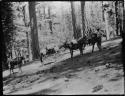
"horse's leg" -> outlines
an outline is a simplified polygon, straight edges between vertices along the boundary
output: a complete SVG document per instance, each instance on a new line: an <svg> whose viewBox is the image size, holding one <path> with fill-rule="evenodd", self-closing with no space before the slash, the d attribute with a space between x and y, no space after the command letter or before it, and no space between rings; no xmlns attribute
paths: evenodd
<svg viewBox="0 0 125 96"><path fill-rule="evenodd" d="M40 61L43 62L43 55L40 56Z"/></svg>
<svg viewBox="0 0 125 96"><path fill-rule="evenodd" d="M83 50L81 48L81 55L83 55Z"/></svg>
<svg viewBox="0 0 125 96"><path fill-rule="evenodd" d="M73 50L70 49L71 58L73 58Z"/></svg>
<svg viewBox="0 0 125 96"><path fill-rule="evenodd" d="M97 46L101 52L102 49L101 46L101 38L102 37L98 38Z"/></svg>
<svg viewBox="0 0 125 96"><path fill-rule="evenodd" d="M11 71L12 70L13 75L14 73L14 66L13 64Z"/></svg>
<svg viewBox="0 0 125 96"><path fill-rule="evenodd" d="M10 76L11 74L11 68L9 68L10 72Z"/></svg>
<svg viewBox="0 0 125 96"><path fill-rule="evenodd" d="M78 49L80 50L80 55L83 55L83 52L82 47Z"/></svg>
<svg viewBox="0 0 125 96"><path fill-rule="evenodd" d="M20 67L21 72L22 74L22 67Z"/></svg>
<svg viewBox="0 0 125 96"><path fill-rule="evenodd" d="M84 50L86 45L85 44L82 46L82 50ZM79 50L81 50L80 48Z"/></svg>
<svg viewBox="0 0 125 96"><path fill-rule="evenodd" d="M92 47L92 54L94 50L94 48L95 42L94 44L93 42Z"/></svg>
<svg viewBox="0 0 125 96"><path fill-rule="evenodd" d="M11 74L11 68L10 61L8 67L9 65L10 76Z"/></svg>
<svg viewBox="0 0 125 96"><path fill-rule="evenodd" d="M19 65L18 63L19 71L21 71L22 74L22 70L21 66L22 68L22 63L20 63Z"/></svg>
<svg viewBox="0 0 125 96"><path fill-rule="evenodd" d="M85 44L87 43L83 44L84 48L84 50L87 44Z"/></svg>
<svg viewBox="0 0 125 96"><path fill-rule="evenodd" d="M97 46L99 49L99 51L103 50L101 48L101 43L99 42L97 42Z"/></svg>
<svg viewBox="0 0 125 96"><path fill-rule="evenodd" d="M73 49L71 52L72 54L72 59L73 57Z"/></svg>

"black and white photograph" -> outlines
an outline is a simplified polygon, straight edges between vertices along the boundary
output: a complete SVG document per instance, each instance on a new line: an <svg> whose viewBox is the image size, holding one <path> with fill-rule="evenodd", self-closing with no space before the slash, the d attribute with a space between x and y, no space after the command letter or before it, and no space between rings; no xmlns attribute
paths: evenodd
<svg viewBox="0 0 125 96"><path fill-rule="evenodd" d="M123 49L125 49L123 42L125 37L124 27L125 17L125 6L124 8L125 0L109 1L27 1L29 0L23 2L19 1L4 1L0 0L0 19L1 24L0 39L0 58L2 69L2 91L3 95L101 95L113 95L117 94L120 95L124 95L125 91L124 86L125 86L123 60Z"/></svg>

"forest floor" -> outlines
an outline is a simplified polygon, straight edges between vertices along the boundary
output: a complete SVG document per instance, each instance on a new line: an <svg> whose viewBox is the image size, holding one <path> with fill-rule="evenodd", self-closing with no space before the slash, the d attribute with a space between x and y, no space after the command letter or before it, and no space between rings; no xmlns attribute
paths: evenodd
<svg viewBox="0 0 125 96"><path fill-rule="evenodd" d="M14 69L15 73L16 74L9 76L9 70L3 72L3 94L6 95L16 94L39 95L45 94L50 95L73 95L78 94L76 95L85 94L124 94L124 77L123 64L121 54L121 43L122 39L118 39L114 40L105 42L102 43L103 49L100 53L96 45L94 53L91 53L92 47L93 46L87 46L84 51L84 55L82 56L79 55L79 51L75 51L73 59L70 58L70 53L67 53L68 51L64 53L57 54L48 58L42 63L39 61L35 61L28 65L22 67L23 72L21 73L18 72L18 69ZM109 62L111 63L110 67L106 68L105 64Z"/></svg>

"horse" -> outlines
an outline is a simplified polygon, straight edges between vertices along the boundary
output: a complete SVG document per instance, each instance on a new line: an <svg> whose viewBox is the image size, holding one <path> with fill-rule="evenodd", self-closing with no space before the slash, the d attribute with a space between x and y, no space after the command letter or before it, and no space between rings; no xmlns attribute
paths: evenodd
<svg viewBox="0 0 125 96"><path fill-rule="evenodd" d="M8 64L10 72L11 75L11 70L14 75L14 69L16 65L17 65L20 71L22 72L21 66L22 68L23 60L26 59L22 56L18 57L15 57L17 58L11 59L9 57L8 62Z"/></svg>
<svg viewBox="0 0 125 96"><path fill-rule="evenodd" d="M84 37L80 38L77 42L77 40L72 40L72 41L68 43L67 41L65 42L64 42L63 46L66 50L68 48L70 50L71 58L73 58L73 50L75 50L79 49L80 53L80 55L83 55L83 47L85 48L87 39L85 35ZM83 46L83 45L84 45L85 46Z"/></svg>
<svg viewBox="0 0 125 96"><path fill-rule="evenodd" d="M89 40L89 44L93 45L92 46L92 52L93 54L95 44L97 43L97 46L101 52L102 48L101 47L101 36L97 36L99 35L97 33L93 33L92 32L91 37Z"/></svg>
<svg viewBox="0 0 125 96"><path fill-rule="evenodd" d="M49 55L59 52L59 47L58 46L50 45L48 46L44 49L41 50L40 55L40 61L43 62L43 57L47 57L45 56Z"/></svg>

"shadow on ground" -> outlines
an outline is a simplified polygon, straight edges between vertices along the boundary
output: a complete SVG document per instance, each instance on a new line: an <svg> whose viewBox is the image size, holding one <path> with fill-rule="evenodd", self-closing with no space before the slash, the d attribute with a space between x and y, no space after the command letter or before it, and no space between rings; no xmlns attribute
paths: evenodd
<svg viewBox="0 0 125 96"><path fill-rule="evenodd" d="M61 62L58 62L61 64L55 64L55 66L53 66L50 70L49 68L50 72L54 73L61 74L64 72L68 71L68 73L74 73L78 71L84 70L87 67L96 67L102 65L103 65L107 62L109 62L113 64L122 64L121 55L121 51L120 53L121 47L119 44L118 46L112 47L113 48L103 50L102 52L96 51L93 53L89 53L85 54L82 56L77 56L72 59L70 58L65 60Z"/></svg>
<svg viewBox="0 0 125 96"><path fill-rule="evenodd" d="M78 55L80 56L76 56L72 59L70 58L63 61L59 62L61 64L55 64L55 66L54 66L50 69L48 69L48 72L55 74L57 74L57 78L56 79L60 78L64 76L66 76L66 78L77 78L77 77L76 73L81 71L87 68L91 68L103 65L107 63L107 62L111 62L109 63L114 64L114 67L118 69L117 70L123 69L123 67L121 57L121 46L120 44L116 46L109 48L108 46L105 50L104 48L102 52L96 51L93 53L89 53L85 54L82 56ZM44 94L43 90L44 91L43 89L42 91L33 93L34 94ZM109 81L114 81L117 79L115 78L113 78ZM118 77L117 80L121 78L121 74L119 78ZM119 63L119 67L118 65ZM47 92L46 94L48 94Z"/></svg>
<svg viewBox="0 0 125 96"><path fill-rule="evenodd" d="M118 70L123 68L123 66L117 66L117 64L122 65L121 54L121 47L120 43L119 45L109 48L111 47L108 47L104 48L101 52L97 51L94 51L94 53L87 53L82 56L78 55L78 56L73 57L73 59L70 58L63 61L59 62L52 67L50 69L37 71L36 73L29 74L25 74L20 76L16 76L16 78L10 78L9 80L8 76L6 79L8 78L8 80L5 80L5 78L2 80L4 81L4 85L7 85L8 84L15 79L19 79L21 80L16 83L20 83L22 80L21 78L25 79L26 78L36 75L37 75L37 79L34 80L30 83L36 82L34 81L42 78L40 77L47 77L43 79L40 82L40 83L45 81L49 79L54 79L52 80L58 79L65 76L67 78L77 78L77 77L76 73L81 71L87 68L92 68L102 65L107 64L105 63L109 62L115 65L118 69ZM38 92L32 93L33 94L46 94L57 91L58 90L51 90L54 88L48 88L50 89L45 89ZM50 74L54 74L54 78L52 75L51 78L49 74ZM47 76L48 74L48 78ZM111 81L113 81L112 79ZM30 81L30 78L29 79Z"/></svg>
<svg viewBox="0 0 125 96"><path fill-rule="evenodd" d="M39 91L40 92L35 92L31 94L27 94L30 95L46 95L57 92L57 89L53 90L55 89L49 88L48 89L44 89Z"/></svg>

